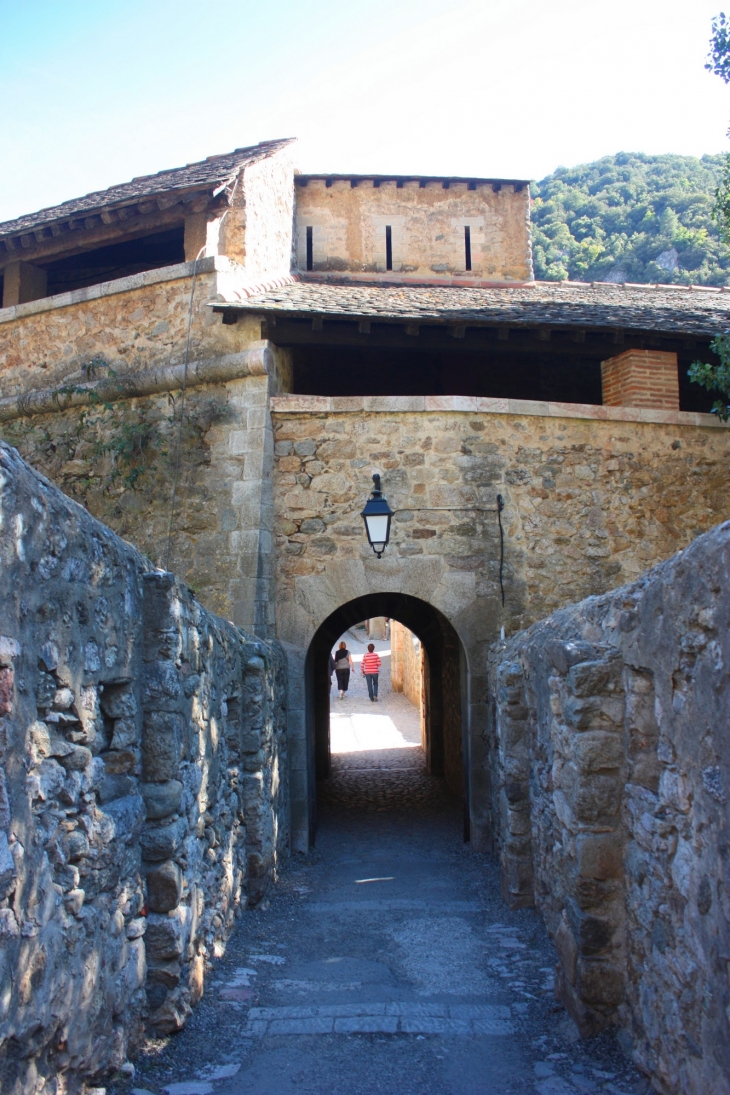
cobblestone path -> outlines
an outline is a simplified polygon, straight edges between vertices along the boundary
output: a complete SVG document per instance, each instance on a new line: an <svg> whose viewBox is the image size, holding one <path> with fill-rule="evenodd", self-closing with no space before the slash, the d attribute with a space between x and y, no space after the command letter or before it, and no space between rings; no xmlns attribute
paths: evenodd
<svg viewBox="0 0 730 1095"><path fill-rule="evenodd" d="M358 675L345 701L332 700L333 773L319 792L320 821L315 853L286 863L271 903L244 914L224 958L216 962L204 998L181 1034L149 1044L138 1061L135 1079L112 1084L109 1095L261 1095L567 1095L596 1092L614 1095L642 1095L650 1090L648 1082L633 1069L610 1034L584 1043L551 994L555 954L538 917L532 910L508 911L500 900L498 872L491 858L476 854L461 839L461 806L425 771L417 713L403 696L390 694L387 668L379 704L372 704Z"/></svg>

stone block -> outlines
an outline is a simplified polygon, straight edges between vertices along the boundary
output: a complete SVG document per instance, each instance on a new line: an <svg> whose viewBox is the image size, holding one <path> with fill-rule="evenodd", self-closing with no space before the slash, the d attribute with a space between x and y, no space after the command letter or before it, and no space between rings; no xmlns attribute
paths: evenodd
<svg viewBox="0 0 730 1095"><path fill-rule="evenodd" d="M151 913L147 918L147 926L145 934L145 944L149 962L162 962L178 958L183 953L184 943L183 925L179 917L173 917L161 914Z"/></svg>
<svg viewBox="0 0 730 1095"><path fill-rule="evenodd" d="M145 711L175 711L179 709L183 697L182 684L177 666L171 661L156 661L144 666L142 677L142 703Z"/></svg>
<svg viewBox="0 0 730 1095"><path fill-rule="evenodd" d="M532 862L530 858L519 858L503 853L500 863L501 890L503 899L510 908L532 907L534 903L534 878Z"/></svg>
<svg viewBox="0 0 730 1095"><path fill-rule="evenodd" d="M579 958L577 963L575 988L580 998L592 1006L616 1008L624 1000L625 979L621 970L610 962L595 958Z"/></svg>
<svg viewBox="0 0 730 1095"><path fill-rule="evenodd" d="M137 782L133 777L127 774L111 775L107 774L101 780L98 789L99 801L103 804L107 803L134 793L137 791Z"/></svg>
<svg viewBox="0 0 730 1095"><path fill-rule="evenodd" d="M570 669L568 673L568 684L574 695L583 697L600 694L616 687L619 681L622 664L620 658L615 658L609 661L589 661L574 665Z"/></svg>
<svg viewBox="0 0 730 1095"><path fill-rule="evenodd" d="M576 765L582 772L589 773L597 772L603 769L618 769L625 762L625 748L622 736L613 732L595 731L590 730L575 736L572 745L573 758Z"/></svg>
<svg viewBox="0 0 730 1095"><path fill-rule="evenodd" d="M178 960L156 962L148 966L147 973L147 980L148 984L156 984L164 986L166 990L174 989L180 984L182 975L183 968L182 963Z"/></svg>
<svg viewBox="0 0 730 1095"><path fill-rule="evenodd" d="M182 818L174 822L160 827L147 827L141 836L140 841L143 859L152 862L156 862L172 858L179 848L187 832L187 822Z"/></svg>
<svg viewBox="0 0 730 1095"><path fill-rule="evenodd" d="M100 705L105 714L114 719L131 718L137 713L137 700L132 690L128 687L107 686L100 695Z"/></svg>
<svg viewBox="0 0 730 1095"><path fill-rule="evenodd" d="M111 745L112 750L122 750L127 749L138 744L139 740L139 726L136 718L121 718L115 721Z"/></svg>
<svg viewBox="0 0 730 1095"><path fill-rule="evenodd" d="M128 773L134 771L137 763L137 755L133 750L125 749L123 750L114 750L105 752L102 756L107 773L112 775Z"/></svg>
<svg viewBox="0 0 730 1095"><path fill-rule="evenodd" d="M554 990L556 999L565 1007L583 1037L590 1037L598 1033L606 1027L609 1021L608 1017L583 1000L575 987L568 979L560 964L556 968L556 973Z"/></svg>
<svg viewBox="0 0 730 1095"><path fill-rule="evenodd" d="M623 841L619 833L584 833L577 836L576 847L579 873L581 877L600 880L621 878L623 873Z"/></svg>
<svg viewBox="0 0 730 1095"><path fill-rule="evenodd" d="M136 794L130 794L106 804L103 811L114 822L114 840L125 843L131 843L139 837L145 819L145 805L142 798Z"/></svg>
<svg viewBox="0 0 730 1095"><path fill-rule="evenodd" d="M174 778L166 782L157 783L149 782L140 784L148 819L153 820L164 818L177 811L181 803L183 784Z"/></svg>
<svg viewBox="0 0 730 1095"><path fill-rule="evenodd" d="M603 727L617 728L623 724L623 700L617 697L603 696L575 697L569 696L563 705L563 713L565 721L570 727L579 730L594 729Z"/></svg>
<svg viewBox="0 0 730 1095"><path fill-rule="evenodd" d="M180 766L183 735L183 720L180 713L164 711L149 711L145 714L142 739L142 768L145 781L160 781L173 779L178 775Z"/></svg>
<svg viewBox="0 0 730 1095"><path fill-rule="evenodd" d="M148 871L146 875L148 906L151 911L157 913L166 913L177 907L180 901L182 890L182 873L178 865L171 860L169 860Z"/></svg>
<svg viewBox="0 0 730 1095"><path fill-rule="evenodd" d="M567 917L580 954L586 956L594 956L599 954L610 945L614 928L612 921L604 916L600 916L585 912L575 901L569 901L567 908Z"/></svg>
<svg viewBox="0 0 730 1095"><path fill-rule="evenodd" d="M92 753L88 748L82 745L77 745L60 757L61 764L68 770L79 771L86 769L91 762L92 758Z"/></svg>
<svg viewBox="0 0 730 1095"><path fill-rule="evenodd" d="M582 823L593 824L614 818L618 813L621 803L622 782L618 779L604 774L592 774L576 781L573 790L571 806L575 817Z"/></svg>
<svg viewBox="0 0 730 1095"><path fill-rule="evenodd" d="M578 954L578 947L564 910L554 941L564 975L571 984L575 984Z"/></svg>
<svg viewBox="0 0 730 1095"><path fill-rule="evenodd" d="M582 662L594 660L597 654L595 647L585 641L571 641L563 642L556 640L550 640L545 643L545 653L549 661L562 675L566 675L571 667Z"/></svg>

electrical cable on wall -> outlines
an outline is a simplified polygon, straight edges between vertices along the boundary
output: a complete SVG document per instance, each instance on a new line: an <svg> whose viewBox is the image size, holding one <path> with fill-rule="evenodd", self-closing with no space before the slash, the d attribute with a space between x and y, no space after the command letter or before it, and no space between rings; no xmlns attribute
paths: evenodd
<svg viewBox="0 0 730 1095"><path fill-rule="evenodd" d="M504 501L502 495L498 493L497 498L497 510L500 538L500 552L499 579L501 594L501 599L502 607L505 607L505 596L503 580L504 552L504 535L501 515L504 508Z"/></svg>

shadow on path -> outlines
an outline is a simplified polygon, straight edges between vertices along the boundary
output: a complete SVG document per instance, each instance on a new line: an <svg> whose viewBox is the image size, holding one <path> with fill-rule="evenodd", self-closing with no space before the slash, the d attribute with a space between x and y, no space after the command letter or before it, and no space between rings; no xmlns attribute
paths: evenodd
<svg viewBox="0 0 730 1095"><path fill-rule="evenodd" d="M316 850L285 865L272 901L242 917L224 959L215 963L204 998L182 1033L147 1046L134 1081L110 1090L172 1095L571 1095L582 1092L634 1095L650 1091L608 1034L585 1044L552 996L552 974L556 956L539 919L532 910L508 911L500 900L497 865L462 843L460 805L426 769L418 738L417 713L403 696L387 695L379 705L366 705L354 687L348 698L333 707L333 775L320 786L320 824Z"/></svg>

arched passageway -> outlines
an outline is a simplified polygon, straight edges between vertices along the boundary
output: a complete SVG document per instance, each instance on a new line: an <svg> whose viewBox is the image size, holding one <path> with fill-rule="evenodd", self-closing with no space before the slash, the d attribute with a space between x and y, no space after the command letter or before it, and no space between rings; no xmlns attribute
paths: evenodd
<svg viewBox="0 0 730 1095"><path fill-rule="evenodd" d="M321 624L310 643L305 664L307 741L310 772L310 841L314 841L316 830L316 783L330 774L330 684L328 661L332 646L344 632L364 619L388 617L399 621L420 639L424 652L424 746L428 771L432 776L443 777L449 790L461 798L464 806L464 839L469 840L468 767L468 749L465 732L468 717L466 656L457 632L443 614L423 600L402 593L382 592L358 597L342 605Z"/></svg>

